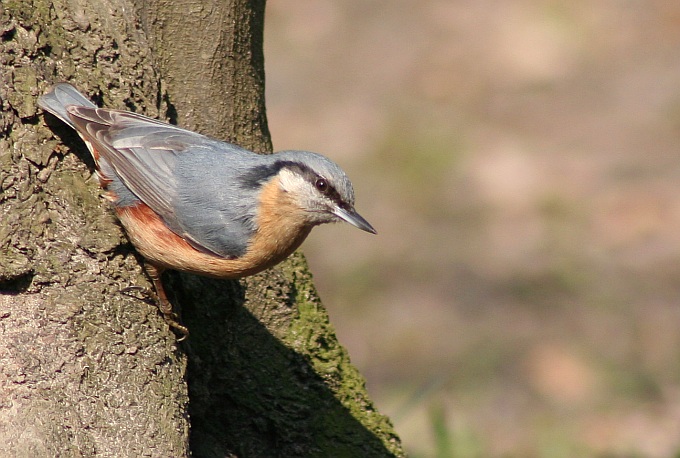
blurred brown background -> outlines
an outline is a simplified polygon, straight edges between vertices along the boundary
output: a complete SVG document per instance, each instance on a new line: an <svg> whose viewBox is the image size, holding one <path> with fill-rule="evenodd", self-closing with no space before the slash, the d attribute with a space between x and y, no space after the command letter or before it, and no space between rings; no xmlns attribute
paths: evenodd
<svg viewBox="0 0 680 458"><path fill-rule="evenodd" d="M366 377L369 389L380 410L391 416L412 456L627 456L666 457L680 453L680 3L676 1L449 1L290 0L269 2L266 30L267 95L269 122L276 149L308 149L325 153L343 166L354 182L358 209L380 232L374 237L343 224L314 231L304 248L339 336Z"/></svg>

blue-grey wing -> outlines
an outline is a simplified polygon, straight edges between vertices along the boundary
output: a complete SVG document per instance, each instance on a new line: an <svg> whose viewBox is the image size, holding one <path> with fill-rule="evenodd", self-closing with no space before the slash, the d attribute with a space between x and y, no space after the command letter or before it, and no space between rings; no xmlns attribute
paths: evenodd
<svg viewBox="0 0 680 458"><path fill-rule="evenodd" d="M244 149L134 113L97 108L69 106L68 111L78 130L87 132L100 154L108 163L128 189L162 218L171 230L184 238L198 249L227 257L238 257L246 251L248 241L255 230L256 190L241 185L238 176L251 165L265 158Z"/></svg>

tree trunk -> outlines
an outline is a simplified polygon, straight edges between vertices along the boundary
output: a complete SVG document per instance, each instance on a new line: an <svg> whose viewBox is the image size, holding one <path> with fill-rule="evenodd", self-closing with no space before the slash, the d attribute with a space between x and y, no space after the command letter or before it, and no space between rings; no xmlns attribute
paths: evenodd
<svg viewBox="0 0 680 458"><path fill-rule="evenodd" d="M57 81L70 81L100 104L145 113L264 153L271 150L264 108L264 75L262 43L264 1L224 0L181 1L71 0L10 0L0 4L0 330L0 456L353 456L403 456L400 444L388 420L374 409L365 391L364 382L336 338L317 295L303 257L299 253L277 267L242 281L220 281L170 272L163 278L192 335L179 345L152 302L122 294L121 289L131 285L151 287L141 268L141 259L128 242L92 176L92 161L78 136L52 118L42 117L35 99Z"/></svg>

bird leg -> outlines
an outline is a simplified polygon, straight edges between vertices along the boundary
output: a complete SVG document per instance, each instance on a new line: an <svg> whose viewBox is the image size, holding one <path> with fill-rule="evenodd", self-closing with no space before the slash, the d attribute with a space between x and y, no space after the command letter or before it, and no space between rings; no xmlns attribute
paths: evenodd
<svg viewBox="0 0 680 458"><path fill-rule="evenodd" d="M165 269L157 267L152 264L145 262L144 266L146 271L154 286L158 302L158 306L167 324L181 335L179 341L184 340L189 334L188 328L181 323L181 319L177 313L173 310L173 306L168 299L163 285L161 279L161 275Z"/></svg>
<svg viewBox="0 0 680 458"><path fill-rule="evenodd" d="M158 267L146 262L144 268L148 276L151 280L155 289L155 293L145 288L134 286L124 288L121 292L128 293L135 290L144 292L150 295L155 301L167 324L180 334L178 341L184 340L189 334L188 328L181 323L181 318L174 310L172 305L168 299L163 285L161 279L161 275L165 269Z"/></svg>

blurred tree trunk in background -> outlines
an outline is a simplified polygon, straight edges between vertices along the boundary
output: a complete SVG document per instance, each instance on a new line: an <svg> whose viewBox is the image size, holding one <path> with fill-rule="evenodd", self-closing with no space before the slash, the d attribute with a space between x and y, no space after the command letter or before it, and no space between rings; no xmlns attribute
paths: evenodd
<svg viewBox="0 0 680 458"><path fill-rule="evenodd" d="M101 105L138 111L265 153L271 149L264 108L264 71L262 41L264 1L14 0L0 4L0 320L0 456L247 456L379 456L404 455L388 419L376 412L366 393L363 380L338 342L316 293L303 258L298 254L278 267L243 281L220 281L170 272L164 277L173 302L182 306L184 321L192 333L187 342L178 345L153 303L121 294L120 289L133 284L150 287L134 251L100 194L87 151L75 134L51 117L42 117L35 100L56 81L68 80Z"/></svg>

